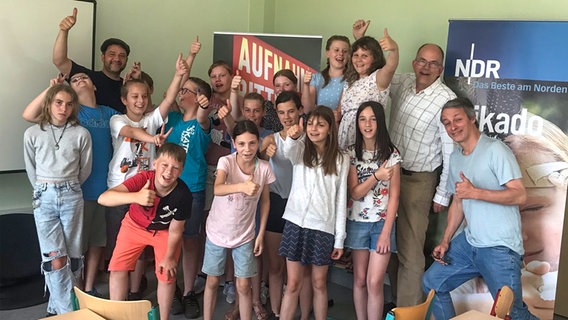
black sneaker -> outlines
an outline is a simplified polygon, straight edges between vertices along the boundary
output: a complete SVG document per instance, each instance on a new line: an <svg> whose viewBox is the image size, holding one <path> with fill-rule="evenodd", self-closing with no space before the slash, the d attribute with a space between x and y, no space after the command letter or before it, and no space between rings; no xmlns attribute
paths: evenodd
<svg viewBox="0 0 568 320"><path fill-rule="evenodd" d="M176 284L176 287L173 300L171 309L171 313L172 315L176 315L180 314L184 312L184 307L182 303L182 296L181 289Z"/></svg>
<svg viewBox="0 0 568 320"><path fill-rule="evenodd" d="M190 319L194 319L200 317L201 313L200 312L200 307L196 295L194 291L190 291L187 295L183 297L183 302L184 308L185 318Z"/></svg>
<svg viewBox="0 0 568 320"><path fill-rule="evenodd" d="M129 292L127 300L130 301L144 300L141 292Z"/></svg>

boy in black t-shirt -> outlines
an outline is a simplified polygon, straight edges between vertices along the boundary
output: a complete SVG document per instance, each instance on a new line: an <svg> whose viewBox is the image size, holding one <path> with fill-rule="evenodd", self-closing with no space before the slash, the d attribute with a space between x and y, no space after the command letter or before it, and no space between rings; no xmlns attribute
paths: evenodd
<svg viewBox="0 0 568 320"><path fill-rule="evenodd" d="M189 218L192 201L192 197L188 187L179 177L183 169L186 153L180 146L170 143L166 143L159 148L154 163L154 171L143 171L119 185L104 192L99 198L99 203L105 206L116 206L130 204L130 208L122 223L115 248L109 266L111 272L109 282L110 300L126 300L128 289L128 272L134 269L137 259L144 248L149 245L153 247L156 260L156 275L158 279L158 303L160 307L160 318L168 320L174 293L177 268L180 252L180 247L184 225L184 220Z"/></svg>

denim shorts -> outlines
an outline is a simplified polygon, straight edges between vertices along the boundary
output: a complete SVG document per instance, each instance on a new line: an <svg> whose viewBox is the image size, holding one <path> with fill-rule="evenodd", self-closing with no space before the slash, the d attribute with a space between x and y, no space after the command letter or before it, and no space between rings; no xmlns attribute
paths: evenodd
<svg viewBox="0 0 568 320"><path fill-rule="evenodd" d="M238 247L230 249L215 245L207 237L205 247L205 251L202 269L202 272L208 275L215 276L220 276L224 274L227 250L232 250L232 256L234 263L234 272L236 277L243 278L251 278L257 274L256 260L253 252L254 240L246 243Z"/></svg>
<svg viewBox="0 0 568 320"><path fill-rule="evenodd" d="M366 249L370 251L376 251L376 244L380 234L384 226L385 220L383 219L377 222L363 222L347 220L346 229L347 236L344 244L345 246L354 250L361 250ZM396 225L394 222L390 237L390 252L396 253Z"/></svg>
<svg viewBox="0 0 568 320"><path fill-rule="evenodd" d="M192 205L190 218L185 220L185 226L183 234L184 237L196 237L201 233L204 220L205 193L204 191L192 192Z"/></svg>

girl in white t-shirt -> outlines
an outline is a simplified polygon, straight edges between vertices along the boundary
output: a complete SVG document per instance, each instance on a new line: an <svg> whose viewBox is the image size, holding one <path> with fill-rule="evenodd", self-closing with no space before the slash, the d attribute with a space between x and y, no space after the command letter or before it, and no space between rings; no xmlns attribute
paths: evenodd
<svg viewBox="0 0 568 320"><path fill-rule="evenodd" d="M263 250L264 236L270 203L269 190L268 185L276 180L268 162L257 157L260 142L258 126L248 119L237 123L233 131L232 137L236 152L220 158L218 163L214 191L215 195L206 225L206 231L207 237L202 271L208 275L204 296L204 319L209 320L213 318L220 278L224 273L226 254L228 250L232 251L237 292L239 297L239 311L241 319L252 319L252 309L251 278L257 273L255 256L260 256ZM258 234L255 239L255 214L260 198L260 226Z"/></svg>
<svg viewBox="0 0 568 320"><path fill-rule="evenodd" d="M391 141L386 126L383 106L376 101L369 101L361 104L356 113L357 128L355 144L348 149L351 161L348 179L348 185L351 198L348 204L349 213L347 223L347 237L344 245L352 249L354 278L353 295L356 314L358 319L378 319L382 317L384 277L391 253L396 251L394 223L399 202L400 184L400 167L401 157Z"/></svg>
<svg viewBox="0 0 568 320"><path fill-rule="evenodd" d="M286 221L283 232L279 253L287 258L287 287L282 301L280 319L292 319L296 311L300 291L305 277L310 277L313 290L313 311L316 319L325 319L327 312L327 272L332 259L339 259L343 252L343 244L345 237L347 186L347 177L349 166L349 159L339 148L337 142L337 131L333 111L325 106L318 106L310 114L307 121L305 137L303 133L303 121L289 129L283 147L284 155L293 163L293 177L291 190L283 217Z"/></svg>

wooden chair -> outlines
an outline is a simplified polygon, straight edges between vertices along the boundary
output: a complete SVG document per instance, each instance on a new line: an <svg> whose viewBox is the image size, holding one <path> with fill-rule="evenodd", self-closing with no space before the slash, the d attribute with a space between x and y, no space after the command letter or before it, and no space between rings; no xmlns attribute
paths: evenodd
<svg viewBox="0 0 568 320"><path fill-rule="evenodd" d="M399 320L427 320L430 318L431 304L435 294L435 292L432 288L429 293L425 302L421 304L415 306L399 307L393 308L387 315L386 320L394 319Z"/></svg>
<svg viewBox="0 0 568 320"><path fill-rule="evenodd" d="M78 309L89 309L105 319L110 320L124 320L159 319L159 313L157 308L153 308L151 302L147 300L131 301L116 301L104 299L92 296L84 292L75 286L74 291L78 304Z"/></svg>
<svg viewBox="0 0 568 320"><path fill-rule="evenodd" d="M501 319L511 319L509 315L514 299L514 294L511 288L505 285L500 289L498 291L495 298L493 306L490 313L493 316L495 316Z"/></svg>

